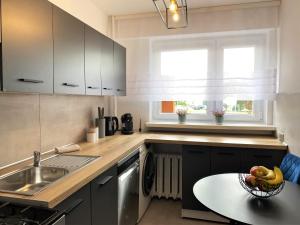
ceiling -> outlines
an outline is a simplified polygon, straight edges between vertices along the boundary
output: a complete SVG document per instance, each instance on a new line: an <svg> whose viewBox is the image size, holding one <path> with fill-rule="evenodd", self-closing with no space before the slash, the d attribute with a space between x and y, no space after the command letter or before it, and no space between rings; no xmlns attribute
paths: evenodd
<svg viewBox="0 0 300 225"><path fill-rule="evenodd" d="M152 1L153 0L92 0L96 5L97 7L101 9L109 15L124 15L142 13L155 11L154 5ZM214 6L226 5L239 4L247 3L260 2L273 1L271 0L187 0L188 8L196 8Z"/></svg>

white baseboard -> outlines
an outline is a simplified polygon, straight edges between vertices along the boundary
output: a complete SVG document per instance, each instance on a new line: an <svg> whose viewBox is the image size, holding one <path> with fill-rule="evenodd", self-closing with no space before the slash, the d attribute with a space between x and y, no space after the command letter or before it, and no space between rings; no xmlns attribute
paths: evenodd
<svg viewBox="0 0 300 225"><path fill-rule="evenodd" d="M182 209L181 211L181 215L183 218L187 218L198 219L210 221L226 223L230 223L230 221L229 220L214 213L210 211L200 211L194 210Z"/></svg>

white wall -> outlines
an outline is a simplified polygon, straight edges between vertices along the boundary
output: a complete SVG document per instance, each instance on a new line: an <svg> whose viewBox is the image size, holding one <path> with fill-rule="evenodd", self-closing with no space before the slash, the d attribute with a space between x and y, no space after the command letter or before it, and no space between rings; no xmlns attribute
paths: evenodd
<svg viewBox="0 0 300 225"><path fill-rule="evenodd" d="M300 38L300 27L299 23L300 19L300 0L282 0L282 3L280 13L280 52L281 50L280 63L279 92L276 104L275 113L276 111L276 124L279 128L279 130L285 134L285 138L291 151L299 155L300 155L300 82L300 66L299 62L300 56L300 46L299 42Z"/></svg>
<svg viewBox="0 0 300 225"><path fill-rule="evenodd" d="M162 22L158 14L158 13L142 15L124 16L115 17L115 38L125 38L140 37L159 36L181 34L206 33L232 31L269 28L277 27L278 23L278 10L279 12L278 2L275 1L270 3L252 4L245 4L236 6L218 7L213 7L189 11L189 24L187 28L182 29L168 30Z"/></svg>
<svg viewBox="0 0 300 225"><path fill-rule="evenodd" d="M109 26L110 22L108 15L102 10L96 7L96 5L90 0L48 0L69 13L100 32L108 36L110 36L110 30L111 30Z"/></svg>
<svg viewBox="0 0 300 225"><path fill-rule="evenodd" d="M279 6L276 1L275 3L252 4L247 4L243 6L217 7L195 11L191 14L189 27L185 29L171 30L167 30L158 16L149 15L141 16L142 15L135 16L115 17L115 38L122 39L138 37L182 34L205 33L246 30L252 29L277 28L279 21ZM138 130L139 124L139 120L141 117L143 123L150 120L150 104L146 101L137 101L123 97L119 97L117 101L117 115L120 116L124 113L129 112L133 114L134 118L134 128ZM137 64L136 66L139 67L145 66L140 60L136 60ZM133 60L127 59L128 62Z"/></svg>

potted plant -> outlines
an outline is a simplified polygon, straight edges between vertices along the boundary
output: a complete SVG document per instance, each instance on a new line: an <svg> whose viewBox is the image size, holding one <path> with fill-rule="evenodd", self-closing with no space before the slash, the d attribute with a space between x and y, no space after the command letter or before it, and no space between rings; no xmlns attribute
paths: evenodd
<svg viewBox="0 0 300 225"><path fill-rule="evenodd" d="M213 114L215 117L216 124L221 125L223 123L224 119L225 111L223 110L216 110L218 111L213 111Z"/></svg>
<svg viewBox="0 0 300 225"><path fill-rule="evenodd" d="M181 108L176 110L176 114L178 115L178 119L179 123L183 123L186 122L186 116L188 112L188 110L184 108Z"/></svg>

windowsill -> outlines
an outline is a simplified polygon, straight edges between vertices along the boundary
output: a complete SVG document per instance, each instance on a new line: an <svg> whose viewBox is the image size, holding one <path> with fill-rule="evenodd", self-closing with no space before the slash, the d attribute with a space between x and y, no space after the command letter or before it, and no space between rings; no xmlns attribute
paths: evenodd
<svg viewBox="0 0 300 225"><path fill-rule="evenodd" d="M170 130L177 131L202 132L217 133L221 132L222 133L230 133L257 134L270 135L274 135L276 131L276 127L271 125L255 124L245 124L237 123L239 124L226 123L219 125L211 123L194 123L188 122L184 123L172 122L153 121L151 122L146 122L145 126L150 130L159 130L163 131L165 130L172 131Z"/></svg>

